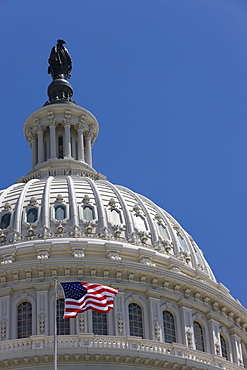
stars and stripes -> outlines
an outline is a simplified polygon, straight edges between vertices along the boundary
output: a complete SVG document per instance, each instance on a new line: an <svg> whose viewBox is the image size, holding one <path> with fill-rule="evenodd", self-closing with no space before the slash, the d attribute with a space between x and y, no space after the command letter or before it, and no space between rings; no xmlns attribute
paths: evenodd
<svg viewBox="0 0 247 370"><path fill-rule="evenodd" d="M109 312L113 307L114 302L113 300L119 289L115 289L108 286L97 284L92 283L74 282L69 282L67 283L60 283L63 289L65 298L65 303L64 318L68 318L75 317L78 313L83 312L90 309L100 312Z"/></svg>

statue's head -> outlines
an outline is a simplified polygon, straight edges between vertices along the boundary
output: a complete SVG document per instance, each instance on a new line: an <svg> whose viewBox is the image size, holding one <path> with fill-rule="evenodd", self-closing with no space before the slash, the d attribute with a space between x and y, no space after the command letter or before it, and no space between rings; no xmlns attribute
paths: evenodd
<svg viewBox="0 0 247 370"><path fill-rule="evenodd" d="M57 40L57 44L63 45L61 44L66 44L66 41L61 39L59 39Z"/></svg>

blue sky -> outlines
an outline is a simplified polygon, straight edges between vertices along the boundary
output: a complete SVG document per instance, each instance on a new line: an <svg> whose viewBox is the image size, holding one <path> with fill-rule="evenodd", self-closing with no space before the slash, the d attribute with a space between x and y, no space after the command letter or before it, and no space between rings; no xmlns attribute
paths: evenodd
<svg viewBox="0 0 247 370"><path fill-rule="evenodd" d="M233 296L238 299L247 307L246 269L247 249L245 237L246 229L246 198L247 80L247 0L52 0L0 0L0 44L2 57L0 61L1 78L0 105L1 109L0 188L6 188L31 169L31 151L22 134L24 121L34 110L40 108L47 99L46 90L52 78L47 73L47 61L51 48L58 38L64 38L73 60L72 77L70 81L74 89L74 100L97 117L100 127L100 134L94 145L93 156L94 168L108 177L112 183L124 185L137 192L146 196L165 209L192 235L204 253L218 280L229 288Z"/></svg>

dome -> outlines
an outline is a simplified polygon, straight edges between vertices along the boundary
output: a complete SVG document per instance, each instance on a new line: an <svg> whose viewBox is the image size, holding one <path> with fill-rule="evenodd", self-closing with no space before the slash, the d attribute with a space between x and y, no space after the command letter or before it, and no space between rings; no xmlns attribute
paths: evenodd
<svg viewBox="0 0 247 370"><path fill-rule="evenodd" d="M145 197L137 194L123 186L114 185L103 179L94 180L89 177L85 177L65 175L59 176L50 176L44 179L33 179L25 183L19 183L8 188L0 194L0 213L1 223L3 227L1 233L2 249L10 243L16 243L19 249L19 243L41 240L67 238L71 243L88 238L98 243L113 243L118 250L117 255L124 260L129 260L180 271L188 276L195 277L203 281L209 280L215 282L215 278L201 251L192 238L176 221L172 216ZM3 222L9 214L8 225Z"/></svg>
<svg viewBox="0 0 247 370"><path fill-rule="evenodd" d="M50 65L54 80L48 90L49 99L44 106L31 114L24 123L24 134L32 150L32 168L27 175L17 180L15 184L0 192L0 369L57 369L56 362L61 370L77 370L83 368L94 370L122 369L151 370L155 368L185 370L218 368L232 370L247 368L247 313L245 308L229 294L229 290L216 280L202 252L193 239L171 215L147 198L123 186L112 184L93 168L92 147L98 135L99 125L93 114L72 101L73 88L65 79L71 72L71 60L66 49L69 65ZM64 318L65 301L61 287L57 287L57 282L62 284L68 282L106 285L118 289L113 308L109 313L92 310L81 312L73 319Z"/></svg>

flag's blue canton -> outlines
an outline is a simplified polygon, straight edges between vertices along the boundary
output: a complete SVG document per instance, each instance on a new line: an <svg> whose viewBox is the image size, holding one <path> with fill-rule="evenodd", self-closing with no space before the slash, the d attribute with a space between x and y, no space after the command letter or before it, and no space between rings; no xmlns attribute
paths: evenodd
<svg viewBox="0 0 247 370"><path fill-rule="evenodd" d="M65 298L69 298L77 300L79 300L87 293L87 289L82 285L78 282L73 282L75 283L61 283L61 286L62 284L64 290Z"/></svg>

